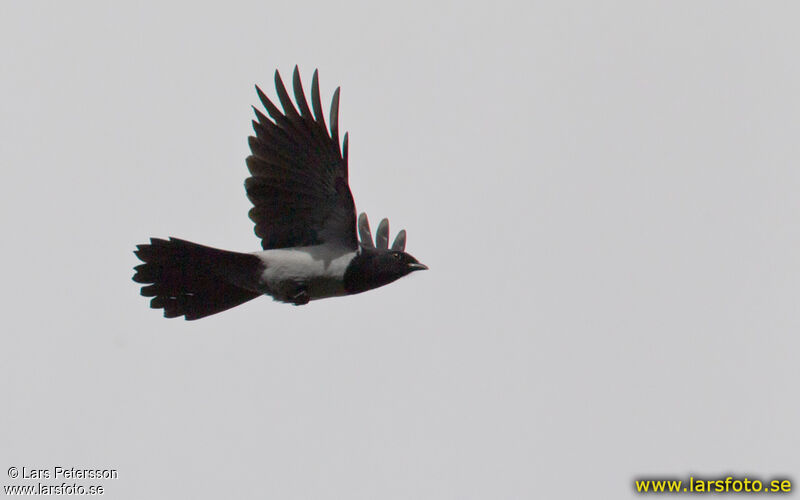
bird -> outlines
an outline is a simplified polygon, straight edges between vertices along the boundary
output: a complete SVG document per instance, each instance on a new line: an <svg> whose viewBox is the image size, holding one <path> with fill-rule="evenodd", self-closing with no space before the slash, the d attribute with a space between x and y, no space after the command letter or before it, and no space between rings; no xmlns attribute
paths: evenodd
<svg viewBox="0 0 800 500"><path fill-rule="evenodd" d="M163 310L164 317L196 320L227 310L261 296L268 296L279 302L300 306L319 299L357 294L389 284L413 272L429 268L405 251L406 231L402 229L389 247L389 223L387 218L380 222L373 241L367 214L362 212L358 218L348 179L348 134L339 142L338 116L340 87L334 91L329 111L330 128L326 125L320 98L318 71L314 70L311 86L311 105L306 99L298 67L294 67L292 81L294 104L277 70L274 77L276 91L282 110L277 107L256 84L256 92L267 114L254 105L255 119L251 122L255 135L248 138L250 152L246 164L250 174L244 184L246 194L253 206L249 212L256 234L261 240L262 250L246 253L218 249L177 238L150 238L149 243L137 245L134 253L143 263L134 267L133 281L141 285L141 295L150 298L150 308Z"/></svg>

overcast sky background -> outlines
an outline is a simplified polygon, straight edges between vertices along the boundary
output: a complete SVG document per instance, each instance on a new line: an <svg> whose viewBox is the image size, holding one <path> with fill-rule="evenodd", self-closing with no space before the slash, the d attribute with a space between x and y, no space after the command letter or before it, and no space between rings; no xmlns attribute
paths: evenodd
<svg viewBox="0 0 800 500"><path fill-rule="evenodd" d="M0 4L0 218L3 230L0 447L0 485L35 483L7 478L8 466L118 468L120 478L103 482L107 498L453 499L632 498L634 477L746 475L800 479L800 307L800 67L797 4L790 2L690 1L356 3L352 2L146 3L31 1ZM350 132L350 184L359 210L409 232L407 250L432 269L370 293L292 307L261 299L199 322L164 320L131 281L135 244L170 235L231 250L257 251L243 185L256 83L274 97L273 71L288 79L296 63L307 86L318 67L325 110L335 87L342 85L340 126Z"/></svg>

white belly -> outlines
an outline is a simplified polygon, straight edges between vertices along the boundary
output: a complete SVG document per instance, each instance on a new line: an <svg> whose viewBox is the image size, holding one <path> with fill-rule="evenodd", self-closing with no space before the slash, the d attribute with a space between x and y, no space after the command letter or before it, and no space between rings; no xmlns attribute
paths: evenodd
<svg viewBox="0 0 800 500"><path fill-rule="evenodd" d="M344 295L343 278L346 268L357 252L347 248L321 245L306 247L267 250L254 253L265 263L265 268L261 275L259 286L263 293L267 294L278 300L291 302L291 297L295 295L300 287L304 287L312 300L340 295Z"/></svg>

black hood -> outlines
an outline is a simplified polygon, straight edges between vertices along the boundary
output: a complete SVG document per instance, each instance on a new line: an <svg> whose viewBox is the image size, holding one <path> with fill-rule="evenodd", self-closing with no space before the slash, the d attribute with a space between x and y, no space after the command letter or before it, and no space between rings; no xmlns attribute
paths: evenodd
<svg viewBox="0 0 800 500"><path fill-rule="evenodd" d="M425 265L420 263L411 255L400 250L378 249L361 246L359 253L353 259L348 266L344 275L344 287L348 294L358 293L386 285L414 271L429 269Z"/></svg>

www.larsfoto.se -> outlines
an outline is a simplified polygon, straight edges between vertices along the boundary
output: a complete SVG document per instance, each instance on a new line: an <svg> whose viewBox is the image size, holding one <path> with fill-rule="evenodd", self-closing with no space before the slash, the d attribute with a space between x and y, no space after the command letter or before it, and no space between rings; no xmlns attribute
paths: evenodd
<svg viewBox="0 0 800 500"><path fill-rule="evenodd" d="M720 479L703 479L690 476L687 481L676 479L638 479L634 481L635 491L639 493L749 493L790 493L792 486L791 481L787 479L776 479L766 482L757 479L728 477Z"/></svg>

